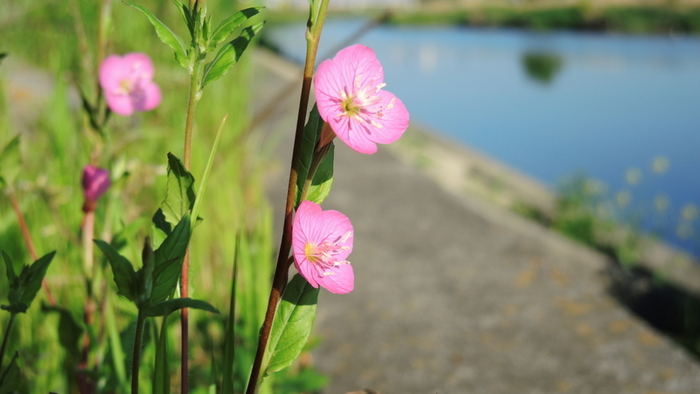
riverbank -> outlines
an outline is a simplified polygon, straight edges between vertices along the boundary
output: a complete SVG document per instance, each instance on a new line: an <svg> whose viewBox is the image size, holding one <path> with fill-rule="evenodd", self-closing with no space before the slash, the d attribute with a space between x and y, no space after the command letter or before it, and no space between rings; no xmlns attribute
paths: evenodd
<svg viewBox="0 0 700 394"><path fill-rule="evenodd" d="M635 34L700 34L700 6L696 5L683 7L647 6L634 4L626 6L604 6L596 7L583 5L565 6L540 6L536 7L512 6L446 7L425 7L413 9L399 9L387 11L340 13L334 13L334 17L372 17L392 25L444 25L494 28L498 27L517 28L538 31L565 30L612 32ZM271 11L268 18L273 23L282 23L303 20L305 14L293 12L277 12Z"/></svg>

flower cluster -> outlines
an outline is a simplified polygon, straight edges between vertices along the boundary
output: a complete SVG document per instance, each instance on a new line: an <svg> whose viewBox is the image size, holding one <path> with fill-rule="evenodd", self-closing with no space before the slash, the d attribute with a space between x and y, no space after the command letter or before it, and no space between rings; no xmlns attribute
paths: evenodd
<svg viewBox="0 0 700 394"><path fill-rule="evenodd" d="M157 107L161 101L161 92L158 86L152 81L154 74L154 69L152 61L146 54L134 52L124 56L112 55L108 57L102 62L99 72L99 81L104 93L108 107L114 112L120 115L129 116L135 111L149 111Z"/></svg>
<svg viewBox="0 0 700 394"><path fill-rule="evenodd" d="M320 141L323 146L336 136L356 151L367 154L376 153L378 143L387 144L396 141L408 127L409 115L403 103L394 95L383 90L383 69L372 49L362 45L354 45L340 51L333 59L322 62L317 71L314 83L319 114L329 127L324 127ZM303 201L298 207L293 225L293 253L296 270L314 287L322 286L333 293L342 294L348 293L354 289L354 271L347 258L353 248L353 228L348 217L334 210L323 211L319 205L311 201Z"/></svg>

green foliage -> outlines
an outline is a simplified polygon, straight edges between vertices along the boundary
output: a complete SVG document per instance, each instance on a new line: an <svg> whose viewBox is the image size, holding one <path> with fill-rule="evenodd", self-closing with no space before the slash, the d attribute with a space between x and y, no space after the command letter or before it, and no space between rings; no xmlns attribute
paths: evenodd
<svg viewBox="0 0 700 394"><path fill-rule="evenodd" d="M7 278L9 283L9 293L8 298L10 305L1 305L0 308L8 311L12 313L25 313L30 306L40 288L48 267L56 252L52 252L38 259L31 265L25 265L18 276L16 275L11 258L4 251L2 252L6 267Z"/></svg>
<svg viewBox="0 0 700 394"><path fill-rule="evenodd" d="M275 372L287 367L298 357L305 345L311 333L316 314L316 307L318 298L319 288L313 288L304 278L297 274L289 283L286 288L281 302L278 308L272 327L268 345L268 352L269 362L266 363L265 374Z"/></svg>
<svg viewBox="0 0 700 394"><path fill-rule="evenodd" d="M168 153L168 177L166 197L161 206L162 212L167 222L172 226L176 226L181 220L184 215L193 208L196 197L194 189L194 177L184 166L181 160L171 153Z"/></svg>
<svg viewBox="0 0 700 394"><path fill-rule="evenodd" d="M264 22L263 22L244 28L239 37L235 39L221 48L213 60L205 66L204 72L201 84L202 88L212 82L218 79L227 73L233 65L237 63L245 50L248 46L257 32L262 29Z"/></svg>
<svg viewBox="0 0 700 394"><path fill-rule="evenodd" d="M208 303L204 301L187 298L175 298L177 299L166 300L149 306L145 311L145 316L148 317L167 316L177 310L185 308L197 309L207 311L212 313L219 314L219 311Z"/></svg>
<svg viewBox="0 0 700 394"><path fill-rule="evenodd" d="M328 196L333 180L334 146L332 142L325 152L319 154L315 153L320 139L324 123L319 113L315 104L310 113L304 132L299 160L295 198L295 206L298 206L301 202L302 193L307 182L310 171L314 174L305 199L315 202L319 204ZM320 163L314 161L320 159Z"/></svg>
<svg viewBox="0 0 700 394"><path fill-rule="evenodd" d="M503 26L545 31L558 29L579 30L612 31L631 33L687 33L696 34L700 33L700 8L643 7L630 6L626 7L608 7L597 11L578 5L568 7L538 8L491 6L467 10L456 9L437 12L400 12L390 15L389 22L395 24L425 25L425 24L487 26Z"/></svg>
<svg viewBox="0 0 700 394"><path fill-rule="evenodd" d="M168 328L167 330L168 313L163 318L157 344L152 382L152 394L170 394L170 382L168 346Z"/></svg>
<svg viewBox="0 0 700 394"><path fill-rule="evenodd" d="M21 373L16 361L17 359L18 353L16 352L10 364L6 370L0 376L0 394L10 394L15 393L18 388L20 384Z"/></svg>
<svg viewBox="0 0 700 394"><path fill-rule="evenodd" d="M138 280L138 276L131 262L121 255L109 244L101 240L94 240L95 243L109 261L118 290L118 294L125 297L134 303L138 303L140 290Z"/></svg>
<svg viewBox="0 0 700 394"><path fill-rule="evenodd" d="M262 7L258 7L256 8L250 8L239 11L232 15L228 18L221 22L213 32L210 42L210 49L225 41L243 22L259 13Z"/></svg>
<svg viewBox="0 0 700 394"><path fill-rule="evenodd" d="M146 16L153 26L159 39L174 51L175 58L180 65L189 70L193 69L188 57L188 51L182 39L178 36L168 27L156 17L145 7L131 3L124 3L139 10Z"/></svg>
<svg viewBox="0 0 700 394"><path fill-rule="evenodd" d="M64 307L44 305L42 307L42 311L49 313L55 313L59 314L59 323L58 330L60 343L70 357L76 362L81 359L81 352L79 348L80 340L84 332L84 326L78 322L70 311Z"/></svg>

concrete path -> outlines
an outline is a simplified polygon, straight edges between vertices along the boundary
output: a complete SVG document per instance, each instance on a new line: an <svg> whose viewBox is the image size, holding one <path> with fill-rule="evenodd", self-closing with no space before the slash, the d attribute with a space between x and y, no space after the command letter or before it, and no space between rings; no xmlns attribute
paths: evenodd
<svg viewBox="0 0 700 394"><path fill-rule="evenodd" d="M356 274L356 289L348 295L334 295L322 290L315 332L323 341L313 354L316 366L333 380L324 393L344 393L367 388L386 394L506 393L531 394L541 393L680 394L700 393L700 363L624 309L608 294L610 284L605 257L502 209L469 197L458 197L444 191L420 171L400 161L385 148L370 156L359 154L341 144L337 144L334 188L323 208L340 210L351 219L355 228L355 248L350 258ZM287 83L283 75L294 76L294 68L263 53L257 59L256 78L262 100L274 97ZM286 99L277 98L275 115L260 130L277 135L291 135L297 91ZM272 203L279 206L283 199L291 140L282 138L277 169L270 179Z"/></svg>

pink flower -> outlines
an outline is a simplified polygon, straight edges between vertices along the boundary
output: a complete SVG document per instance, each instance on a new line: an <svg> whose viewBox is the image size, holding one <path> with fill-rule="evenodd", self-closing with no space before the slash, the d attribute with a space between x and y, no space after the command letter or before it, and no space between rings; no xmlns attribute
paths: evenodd
<svg viewBox="0 0 700 394"><path fill-rule="evenodd" d="M377 151L376 143L386 144L394 142L404 133L409 123L409 114L401 100L389 92L381 90L385 85L383 81L383 68L377 59L373 50L363 45L353 45L342 50L331 60L326 60L319 65L314 81L317 104L320 115L331 127L337 136L351 148L362 153L371 154Z"/></svg>
<svg viewBox="0 0 700 394"><path fill-rule="evenodd" d="M99 82L104 91L107 104L112 111L120 115L129 116L135 111L149 111L157 107L161 101L161 92L158 86L152 81L154 74L154 68L151 60L146 54L134 52L121 57L117 55L111 55L102 62L99 73Z"/></svg>
<svg viewBox="0 0 700 394"><path fill-rule="evenodd" d="M94 211L97 205L97 201L107 190L111 185L109 171L107 170L88 165L84 169L82 177L82 186L85 197L85 202L83 208L84 212Z"/></svg>
<svg viewBox="0 0 700 394"><path fill-rule="evenodd" d="M323 211L319 205L310 201L303 201L297 210L293 225L293 242L294 262L297 270L315 289L320 285L332 293L341 294L349 293L354 287L354 275L352 267L346 259L352 250L353 228L348 218L340 212L332 210Z"/></svg>

